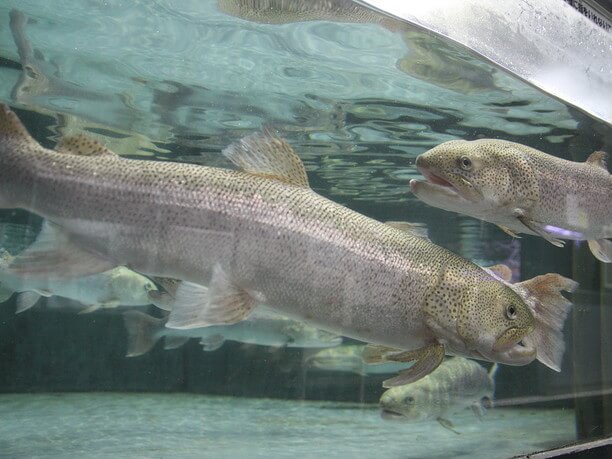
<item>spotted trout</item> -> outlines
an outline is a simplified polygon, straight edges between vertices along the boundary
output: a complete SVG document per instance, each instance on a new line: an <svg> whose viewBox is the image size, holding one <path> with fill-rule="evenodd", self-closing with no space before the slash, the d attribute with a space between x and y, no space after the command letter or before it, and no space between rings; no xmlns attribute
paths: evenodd
<svg viewBox="0 0 612 459"><path fill-rule="evenodd" d="M304 165L288 143L267 133L252 134L222 151L240 171L191 164L121 158L96 142L80 136L61 139L54 151L41 147L28 133L12 110L0 106L0 208L25 208L49 221L35 242L9 265L13 271L34 276L83 276L122 265L151 276L169 277L182 280L167 328L190 328L235 323L248 317L255 306L262 303L284 314L328 331L378 345L368 355L371 360L415 361L413 365L387 384L402 384L421 378L438 367L446 353L522 366L536 359L559 371L563 349L562 326L571 303L559 292L574 290L576 282L552 273L511 286L492 270L486 270L412 232L409 226L378 222L321 196L310 189Z"/></svg>
<svg viewBox="0 0 612 459"><path fill-rule="evenodd" d="M381 414L383 418L391 420L400 419L411 421L436 420L443 426L454 431L453 426L447 416L470 407L477 417L481 417L486 407L490 405L493 398L495 385L494 378L497 368L495 364L488 373L480 364L468 359L456 357L445 360L436 370L420 380L410 384L391 388L384 392L380 399Z"/></svg>
<svg viewBox="0 0 612 459"><path fill-rule="evenodd" d="M515 236L519 233L538 235L557 246L564 246L564 240L587 240L592 253L601 261L608 263L612 261L612 242L606 238L612 238L612 177L606 167L606 153L598 151L590 155L586 162L581 163L564 160L518 143L492 139L482 139L473 141L456 140L443 143L419 156L416 162L417 167L427 181L412 180L410 184L412 192L420 199L429 205L470 216L496 224L510 235Z"/></svg>

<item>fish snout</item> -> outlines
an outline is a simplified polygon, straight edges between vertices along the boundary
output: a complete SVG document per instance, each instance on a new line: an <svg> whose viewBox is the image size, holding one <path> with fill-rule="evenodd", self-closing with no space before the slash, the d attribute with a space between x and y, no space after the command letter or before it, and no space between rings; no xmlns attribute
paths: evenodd
<svg viewBox="0 0 612 459"><path fill-rule="evenodd" d="M391 406L395 403L394 399L391 395L386 392L381 396L379 403L379 405L383 408Z"/></svg>
<svg viewBox="0 0 612 459"><path fill-rule="evenodd" d="M415 162L416 168L425 167L426 159L424 159L424 155L422 154L418 156L417 157Z"/></svg>

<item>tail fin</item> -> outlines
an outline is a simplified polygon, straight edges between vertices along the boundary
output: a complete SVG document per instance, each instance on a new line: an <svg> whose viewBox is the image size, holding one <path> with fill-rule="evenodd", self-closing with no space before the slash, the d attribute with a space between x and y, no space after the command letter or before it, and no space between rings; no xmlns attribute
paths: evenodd
<svg viewBox="0 0 612 459"><path fill-rule="evenodd" d="M589 240L588 244L591 251L596 258L602 262L607 263L612 263L612 241L605 239L600 239L598 240Z"/></svg>
<svg viewBox="0 0 612 459"><path fill-rule="evenodd" d="M124 323L127 333L128 343L126 357L133 357L142 355L149 351L162 336L159 332L163 329L164 323L166 319L158 319L138 311L128 311L123 314Z"/></svg>
<svg viewBox="0 0 612 459"><path fill-rule="evenodd" d="M526 344L533 344L537 351L537 360L556 371L560 371L563 354L565 346L562 333L564 322L571 307L572 303L560 293L563 291L572 292L578 287L578 283L561 275L549 273L526 281L514 284L526 290L527 294L526 302L531 306L536 322L535 330L523 339Z"/></svg>

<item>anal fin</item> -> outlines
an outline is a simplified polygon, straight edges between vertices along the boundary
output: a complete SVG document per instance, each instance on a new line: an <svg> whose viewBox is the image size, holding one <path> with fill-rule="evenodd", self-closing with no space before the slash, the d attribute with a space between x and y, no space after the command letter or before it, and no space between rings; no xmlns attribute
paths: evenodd
<svg viewBox="0 0 612 459"><path fill-rule="evenodd" d="M169 328L186 329L204 327L214 325L226 325L236 323L248 317L257 304L254 298L249 292L235 285L223 270L220 265L216 265L213 271L209 290L203 286L189 282L182 282L176 293L174 306L166 326Z"/></svg>
<svg viewBox="0 0 612 459"><path fill-rule="evenodd" d="M111 262L76 245L69 238L58 226L49 222L45 222L35 242L18 256L13 259L7 268L12 274L33 276L54 279L60 279L80 277L107 271L114 267Z"/></svg>

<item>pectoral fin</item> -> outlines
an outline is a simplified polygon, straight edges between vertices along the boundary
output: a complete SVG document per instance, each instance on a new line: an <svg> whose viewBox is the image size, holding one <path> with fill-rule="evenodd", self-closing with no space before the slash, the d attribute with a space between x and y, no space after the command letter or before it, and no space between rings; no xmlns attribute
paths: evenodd
<svg viewBox="0 0 612 459"><path fill-rule="evenodd" d="M441 426L459 435L461 433L454 429L454 425L453 424L450 420L440 417L439 416L436 420L438 421Z"/></svg>
<svg viewBox="0 0 612 459"><path fill-rule="evenodd" d="M595 257L602 262L607 263L612 263L612 241L605 239L600 239L598 240L589 240L588 242L589 248Z"/></svg>
<svg viewBox="0 0 612 459"><path fill-rule="evenodd" d="M554 237L548 232L544 228L541 224L527 217L522 209L515 209L514 213L517 219L525 226L530 230L537 234L552 244L558 247L564 247L565 243L563 240L558 239Z"/></svg>
<svg viewBox="0 0 612 459"><path fill-rule="evenodd" d="M415 362L411 367L400 372L398 376L384 381L382 387L387 388L407 384L422 378L436 369L444 359L444 345L437 343L411 351L404 351L383 346L373 345L367 345L362 354L362 358L366 363L375 364L383 363L387 361L402 362Z"/></svg>
<svg viewBox="0 0 612 459"><path fill-rule="evenodd" d="M471 409L475 416L476 416L481 422L485 413L485 409L484 408L480 402L475 402L471 405Z"/></svg>
<svg viewBox="0 0 612 459"><path fill-rule="evenodd" d="M366 363L375 365L384 363L390 360L389 356L402 353L404 351L400 349L392 348L380 345L369 344L364 347L362 354L362 360Z"/></svg>
<svg viewBox="0 0 612 459"><path fill-rule="evenodd" d="M35 242L18 256L13 259L7 269L12 273L18 275L38 276L55 279L61 279L85 276L106 271L114 267L111 262L74 244L64 232L56 225L49 222L45 222Z"/></svg>
<svg viewBox="0 0 612 459"><path fill-rule="evenodd" d="M499 228L507 234L514 238L522 238L518 234L507 227L502 225L497 225Z"/></svg>

